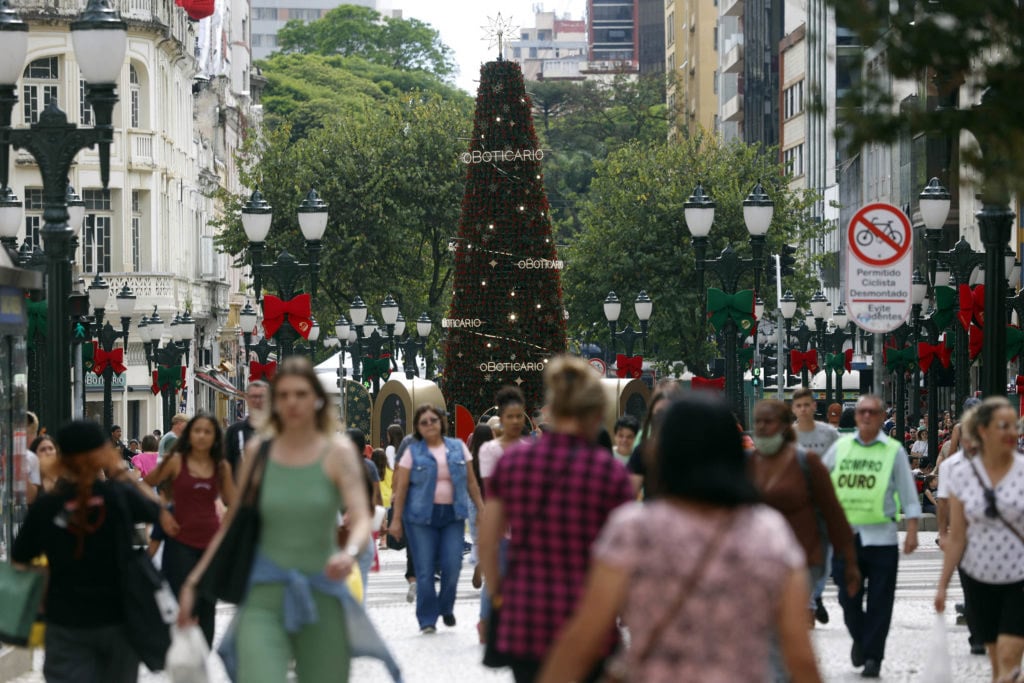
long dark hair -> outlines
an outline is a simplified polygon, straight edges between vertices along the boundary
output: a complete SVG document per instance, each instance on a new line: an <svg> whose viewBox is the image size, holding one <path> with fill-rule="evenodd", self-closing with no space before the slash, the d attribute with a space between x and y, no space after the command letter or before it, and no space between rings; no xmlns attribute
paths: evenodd
<svg viewBox="0 0 1024 683"><path fill-rule="evenodd" d="M479 458L479 453L481 446L485 443L494 439L493 431L488 424L478 424L474 430L469 440L472 459L472 466L478 482L481 481Z"/></svg>
<svg viewBox="0 0 1024 683"><path fill-rule="evenodd" d="M212 424L214 432L214 441L210 449L210 456L217 469L224 459L223 444L223 432L216 418L207 412L201 411L192 417L188 422L180 437L176 440L172 449L172 454L180 454L184 465L192 451L191 432L195 424L200 420L207 420Z"/></svg>
<svg viewBox="0 0 1024 683"><path fill-rule="evenodd" d="M695 392L684 396L670 405L661 415L660 425L656 432L656 491L659 495L707 503L728 508L757 501L758 493L748 476L741 435L730 407L718 397L702 396Z"/></svg>

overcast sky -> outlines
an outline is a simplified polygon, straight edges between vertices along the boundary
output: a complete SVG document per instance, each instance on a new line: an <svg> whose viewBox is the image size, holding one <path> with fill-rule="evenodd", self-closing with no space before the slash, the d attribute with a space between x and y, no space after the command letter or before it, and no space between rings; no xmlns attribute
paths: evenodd
<svg viewBox="0 0 1024 683"><path fill-rule="evenodd" d="M419 19L430 24L439 30L443 42L453 49L459 70L455 84L475 96L480 65L495 58L497 54L497 47L488 48L484 27L488 24L488 17L496 17L499 11L504 19L511 17L516 26L532 27L534 23L534 5L541 5L544 10L556 12L559 16L568 12L575 19L582 19L586 7L585 0L393 0L393 6L402 10L404 16Z"/></svg>

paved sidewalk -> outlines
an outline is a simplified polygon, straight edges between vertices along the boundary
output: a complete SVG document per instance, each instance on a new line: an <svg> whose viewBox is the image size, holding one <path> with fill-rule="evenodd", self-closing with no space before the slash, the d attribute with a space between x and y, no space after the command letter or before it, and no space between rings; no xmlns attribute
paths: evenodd
<svg viewBox="0 0 1024 683"><path fill-rule="evenodd" d="M368 597L369 613L377 628L386 639L399 662L407 683L512 683L509 672L489 670L480 664L482 649L477 642L476 626L480 593L471 586L472 567L464 566L455 611L457 626L449 629L440 624L437 635L419 635L413 605L405 602L404 552L382 551L382 572L370 575ZM882 680L908 683L920 681L935 618L932 606L934 587L941 569L942 555L935 544L935 533L920 533L921 548L911 557L901 556L895 611L882 670ZM834 586L830 586L825 601L831 617L830 624L814 629L813 638L824 680L842 682L863 680L849 662L850 639L845 630ZM971 656L968 649L966 627L955 625L951 611L946 617L954 679L958 683L989 683L987 657ZM351 680L358 683L388 683L390 679L382 665L361 659L354 663ZM41 683L42 655L36 652L35 673L16 679L16 683ZM218 610L218 639L235 608L222 604ZM212 657L213 682L222 683L227 680L218 658ZM140 680L146 683L167 682L164 674L151 674L143 668ZM962 601L962 593L955 577L948 596L950 604Z"/></svg>

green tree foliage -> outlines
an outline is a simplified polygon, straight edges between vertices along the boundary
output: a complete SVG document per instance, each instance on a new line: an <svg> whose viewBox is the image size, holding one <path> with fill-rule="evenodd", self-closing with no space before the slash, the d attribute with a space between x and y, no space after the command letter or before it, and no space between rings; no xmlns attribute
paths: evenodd
<svg viewBox="0 0 1024 683"><path fill-rule="evenodd" d="M408 318L427 310L436 322L448 305L452 264L447 245L457 226L466 170L458 159L471 124L470 109L436 96L370 106L356 113L330 118L303 138L295 141L287 124L267 132L264 137L250 140L238 162L242 185L260 189L275 210L266 254L272 259L283 248L300 257L305 253L295 211L309 188L314 187L329 206L329 223L324 237L319 292L314 302L314 315L329 329L340 312L347 315L350 301L359 294L375 312L386 294L392 293ZM240 220L240 209L248 197L223 193L220 198L226 206L218 240L221 249L241 259L247 244Z"/></svg>
<svg viewBox="0 0 1024 683"><path fill-rule="evenodd" d="M426 23L413 19L386 17L369 8L351 5L339 5L318 20L308 23L298 20L289 21L278 33L278 43L282 51L309 54L354 56L391 69L425 71L442 78L455 74L455 67L451 50L441 42L439 32Z"/></svg>
<svg viewBox="0 0 1024 683"><path fill-rule="evenodd" d="M265 114L265 124L271 128L286 124L291 127L293 139L299 139L331 118L340 115L355 116L368 108L413 94L426 93L440 96L455 103L456 107L465 106L470 100L463 92L427 72L392 68L369 61L362 57L326 56L318 54L278 54L261 63L267 85L262 98Z"/></svg>
<svg viewBox="0 0 1024 683"><path fill-rule="evenodd" d="M579 201L579 218L583 228L564 252L566 263L564 283L568 303L570 334L578 338L608 344L602 304L610 289L624 302L621 324L635 320L630 303L643 288L654 302L650 339L658 354L646 354L668 364L681 360L691 369L703 369L714 354L709 330L703 323L693 247L683 217L683 205L699 181L717 205L706 257L713 258L730 243L741 255L750 256L749 238L743 222L742 202L759 180L776 204L766 252L777 252L782 243L802 243L822 230L812 219L813 191L791 192L776 153L740 143L723 144L712 136L696 136L652 143L631 142L596 164L597 173L588 195ZM806 304L814 285L809 275L813 264L803 258L800 273L784 283ZM705 286L720 286L715 276L708 271ZM753 277L748 274L740 287L753 288ZM765 292L764 298L774 303L774 292Z"/></svg>
<svg viewBox="0 0 1024 683"><path fill-rule="evenodd" d="M618 76L608 83L599 82L541 81L527 83L539 135L553 154L545 160L545 183L554 218L562 227L561 237L565 237L566 225L571 229L579 227L576 205L579 198L587 193L595 172L595 164L628 142L637 141L644 143L666 139L669 116L664 101L664 83L663 74L633 78Z"/></svg>
<svg viewBox="0 0 1024 683"><path fill-rule="evenodd" d="M962 131L969 131L978 140L978 147L968 147L964 160L979 172L988 189L1002 192L1017 186L1024 177L1024 76L1024 13L1016 0L992 0L981 4L973 0L934 0L916 3L905 0L834 0L837 24L854 29L864 46L880 57L872 62L868 77L839 103L844 115L842 133L855 147L870 141L895 142L902 135L924 133L957 142ZM916 106L897 106L887 76L917 82L919 91ZM958 107L958 101L976 101L984 91L984 106Z"/></svg>

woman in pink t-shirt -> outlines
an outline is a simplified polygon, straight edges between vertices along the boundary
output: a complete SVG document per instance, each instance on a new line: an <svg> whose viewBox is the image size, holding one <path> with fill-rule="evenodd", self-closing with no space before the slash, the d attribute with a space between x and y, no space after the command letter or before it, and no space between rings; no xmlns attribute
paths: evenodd
<svg viewBox="0 0 1024 683"><path fill-rule="evenodd" d="M821 683L807 628L808 587L804 554L785 520L778 512L758 502L758 493L746 472L746 459L730 408L721 399L691 395L673 404L666 411L658 434L654 470L659 497L643 505L631 502L612 513L592 548L592 562L581 600L550 651L538 683L562 683L582 679L599 662L608 633L619 614L630 629L630 647L614 657L609 666L627 670L629 679L649 683L771 681L768 659L769 641L776 634L793 683Z"/></svg>

